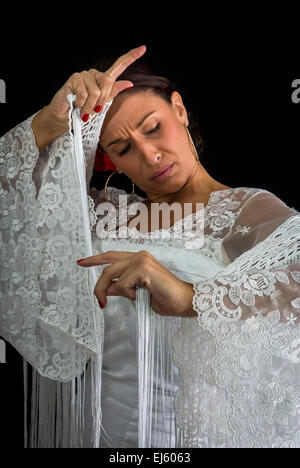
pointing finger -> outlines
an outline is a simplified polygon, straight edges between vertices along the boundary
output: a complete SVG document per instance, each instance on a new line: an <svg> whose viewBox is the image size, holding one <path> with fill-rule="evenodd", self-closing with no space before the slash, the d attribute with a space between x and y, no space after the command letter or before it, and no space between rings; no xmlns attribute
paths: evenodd
<svg viewBox="0 0 300 468"><path fill-rule="evenodd" d="M136 253L132 252L116 251L109 251L102 254L98 254L93 256L78 260L77 261L78 265L84 267L89 267L99 265L107 264L122 260L127 259Z"/></svg>
<svg viewBox="0 0 300 468"><path fill-rule="evenodd" d="M115 80L125 71L125 69L135 61L141 57L146 51L146 45L145 47L144 45L137 48L130 50L129 52L117 59L115 63L108 69L106 73L112 78Z"/></svg>

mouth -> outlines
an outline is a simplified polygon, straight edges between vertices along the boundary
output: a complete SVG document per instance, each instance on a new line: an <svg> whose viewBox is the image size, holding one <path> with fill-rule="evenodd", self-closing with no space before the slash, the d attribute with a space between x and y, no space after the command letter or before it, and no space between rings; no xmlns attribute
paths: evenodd
<svg viewBox="0 0 300 468"><path fill-rule="evenodd" d="M165 179L171 172L175 163L172 163L155 172L154 175L149 179L151 180L160 181Z"/></svg>

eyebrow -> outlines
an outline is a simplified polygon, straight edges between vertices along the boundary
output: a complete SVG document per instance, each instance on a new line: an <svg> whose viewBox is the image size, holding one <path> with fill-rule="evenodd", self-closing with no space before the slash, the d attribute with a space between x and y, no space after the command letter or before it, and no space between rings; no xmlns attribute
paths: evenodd
<svg viewBox="0 0 300 468"><path fill-rule="evenodd" d="M155 112L157 111L155 109L144 116L141 121L137 124L136 128L139 128L149 116ZM119 138L109 143L106 147L107 149L110 146L121 142L124 141L122 138Z"/></svg>

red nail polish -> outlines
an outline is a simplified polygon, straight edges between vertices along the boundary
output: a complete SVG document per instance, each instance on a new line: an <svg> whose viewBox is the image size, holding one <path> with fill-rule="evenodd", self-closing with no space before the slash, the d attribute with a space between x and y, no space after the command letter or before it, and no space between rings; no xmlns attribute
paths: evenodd
<svg viewBox="0 0 300 468"><path fill-rule="evenodd" d="M83 261L84 260L86 259L81 259L76 261L78 262L76 263L79 263Z"/></svg>
<svg viewBox="0 0 300 468"><path fill-rule="evenodd" d="M94 109L95 112L98 113L102 110L103 106L96 106Z"/></svg>
<svg viewBox="0 0 300 468"><path fill-rule="evenodd" d="M87 122L89 118L89 114L86 114L82 116L82 120L85 122Z"/></svg>
<svg viewBox="0 0 300 468"><path fill-rule="evenodd" d="M104 306L101 301L98 300L98 302L100 306L100 308L102 308L103 310Z"/></svg>

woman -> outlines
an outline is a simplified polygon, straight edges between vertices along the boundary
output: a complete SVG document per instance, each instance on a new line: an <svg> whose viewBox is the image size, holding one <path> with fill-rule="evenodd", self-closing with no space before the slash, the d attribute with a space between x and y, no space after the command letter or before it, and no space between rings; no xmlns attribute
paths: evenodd
<svg viewBox="0 0 300 468"><path fill-rule="evenodd" d="M39 428L31 434L30 446L89 446L91 436L88 431L88 394L92 395L93 446L97 446L101 413L103 426L101 446L124 447L150 446L219 447L300 447L299 299L299 214L266 190L245 187L231 188L213 179L202 167L188 130L189 118L180 94L160 78L130 74L130 66L147 50L142 46L122 56L105 73L94 69L73 75L43 110L3 137L2 147L7 156L6 177L2 189L8 215L2 223L4 244L9 257L2 274L5 294L0 330L33 367L33 423ZM70 130L70 94L75 95L74 106L80 109L88 186L95 153L89 141L96 140L119 172L123 172L146 194L146 198L134 195L142 216L129 208L126 220L118 213L116 235L103 235L104 200L116 202L124 190L89 190L93 251L86 249L85 213L80 174L72 156L73 135ZM170 212L169 225L154 216L156 203L185 208L188 203L193 211L187 216ZM76 116L72 113L75 147L79 148ZM89 134L98 113L100 133ZM102 310L95 311L90 284ZM183 221L188 235L177 236ZM92 277L92 267L97 268L97 278ZM68 414L71 418L71 430L67 429ZM101 409L99 404L101 379L102 383ZM143 325L152 327L148 332Z"/></svg>

